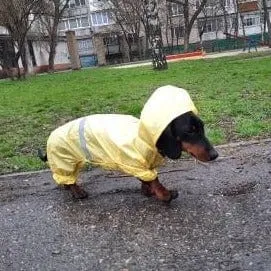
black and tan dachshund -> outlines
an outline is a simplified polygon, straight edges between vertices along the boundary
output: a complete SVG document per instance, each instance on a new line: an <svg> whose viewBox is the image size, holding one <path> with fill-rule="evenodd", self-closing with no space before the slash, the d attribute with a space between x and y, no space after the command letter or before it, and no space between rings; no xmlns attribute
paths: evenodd
<svg viewBox="0 0 271 271"><path fill-rule="evenodd" d="M188 153L197 159L204 162L215 160L218 156L218 154L205 135L203 121L192 112L187 112L176 118L164 129L156 144L157 149L161 155L170 159L179 159L183 151ZM165 188L159 181L157 177L156 179L150 182L142 182L142 194L146 196L153 196L162 201L168 202L178 197L178 192L174 190L170 191ZM76 184L64 186L70 190L75 198L82 198L87 197L87 192L80 186ZM39 156L43 161L47 161L47 157L40 152L39 151Z"/></svg>

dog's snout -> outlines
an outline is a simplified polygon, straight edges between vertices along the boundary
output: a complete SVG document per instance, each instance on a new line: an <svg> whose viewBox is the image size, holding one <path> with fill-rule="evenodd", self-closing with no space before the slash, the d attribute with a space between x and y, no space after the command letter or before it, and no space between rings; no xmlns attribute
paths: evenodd
<svg viewBox="0 0 271 271"><path fill-rule="evenodd" d="M210 160L210 161L215 160L218 156L219 155L217 151L214 149L213 149L209 152Z"/></svg>

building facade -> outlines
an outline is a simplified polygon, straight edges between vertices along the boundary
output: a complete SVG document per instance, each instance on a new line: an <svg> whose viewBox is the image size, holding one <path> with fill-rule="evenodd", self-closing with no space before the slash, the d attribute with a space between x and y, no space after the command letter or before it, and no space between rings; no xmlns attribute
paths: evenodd
<svg viewBox="0 0 271 271"><path fill-rule="evenodd" d="M136 36L131 32L124 34L123 29L114 21L114 17L111 12L111 7L102 0L70 0L69 5L65 11L64 15L58 26L58 34L59 36L55 61L55 69L67 69L71 67L69 51L66 40L66 32L72 30L75 34L80 62L82 67L89 67L100 65L113 64L137 60L142 57L141 53L148 47L147 43L146 34L143 26ZM192 28L189 39L190 43L195 45L193 49L199 44L208 50L208 45L212 45L211 50L214 50L213 44L224 41L229 38L234 40L241 40L245 37L254 36L263 41L263 34L266 29L264 25L263 7L261 5L262 1L244 0L208 0L206 7L199 15ZM177 47L181 50L184 40L184 18L183 5L169 0L159 0L159 16L161 27L161 31L163 46L167 48ZM29 66L32 66L33 70L38 72L47 70L48 60L48 43L38 39L36 34L32 38L30 33L28 40ZM6 64L10 64L8 54L14 54L15 50L9 40L9 35L5 28L0 27L0 56L6 56ZM189 1L190 5L190 16L192 16L198 6L198 0ZM271 17L271 0L266 0L269 10L269 17ZM168 50L168 53L173 52Z"/></svg>
<svg viewBox="0 0 271 271"><path fill-rule="evenodd" d="M215 1L209 0L204 10L198 18L198 26L201 31L203 44L210 44L210 41L216 41L228 39L232 39L240 42L240 44L249 40L250 39L254 39L258 43L264 43L264 33L266 29L264 25L264 14L262 4L261 6L262 1L244 0L224 0L225 5L221 6L220 1ZM271 17L271 1L267 0L269 7L269 17Z"/></svg>

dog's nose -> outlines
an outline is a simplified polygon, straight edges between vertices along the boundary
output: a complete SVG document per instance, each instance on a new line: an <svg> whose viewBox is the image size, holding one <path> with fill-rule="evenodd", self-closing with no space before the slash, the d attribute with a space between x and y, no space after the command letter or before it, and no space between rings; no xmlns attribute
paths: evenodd
<svg viewBox="0 0 271 271"><path fill-rule="evenodd" d="M218 156L218 152L214 149L212 149L209 153L210 159L211 161L216 159Z"/></svg>

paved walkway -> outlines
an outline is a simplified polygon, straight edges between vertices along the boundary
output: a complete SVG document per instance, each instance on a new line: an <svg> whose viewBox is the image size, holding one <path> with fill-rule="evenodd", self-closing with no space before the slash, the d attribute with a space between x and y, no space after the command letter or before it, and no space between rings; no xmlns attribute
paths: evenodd
<svg viewBox="0 0 271 271"><path fill-rule="evenodd" d="M204 56L199 56L186 58L174 60L168 60L168 62L185 61L189 60L204 59L208 59L224 57L229 56L234 56L242 54L247 54L248 52L248 50L247 49L244 53L243 49L239 49L237 50L227 51L216 53L208 53ZM132 68L140 66L145 66L152 65L152 62L148 61L149 62L141 61L143 62L139 62L121 65L115 66L111 68L117 69L128 68ZM267 47L261 47L257 48L258 52L265 52L270 51L271 53L271 48ZM254 52L254 49L252 49L251 52Z"/></svg>
<svg viewBox="0 0 271 271"><path fill-rule="evenodd" d="M31 174L4 176L0 177L0 270L12 271L23 270L69 271L76 270L111 271L135 271L148 270L171 271L230 271L271 271L271 187L270 182L271 140L267 140L238 143L217 147L220 155L216 161L208 164L195 164L192 159L182 159L176 162L172 161L159 170L159 178L168 188L179 190L179 197L168 205L157 201L152 198L145 198L140 193L140 184L135 178L125 177L114 172L93 169L82 174L83 187L91 194L87 200L74 201L66 191L55 187L49 172L38 172Z"/></svg>

